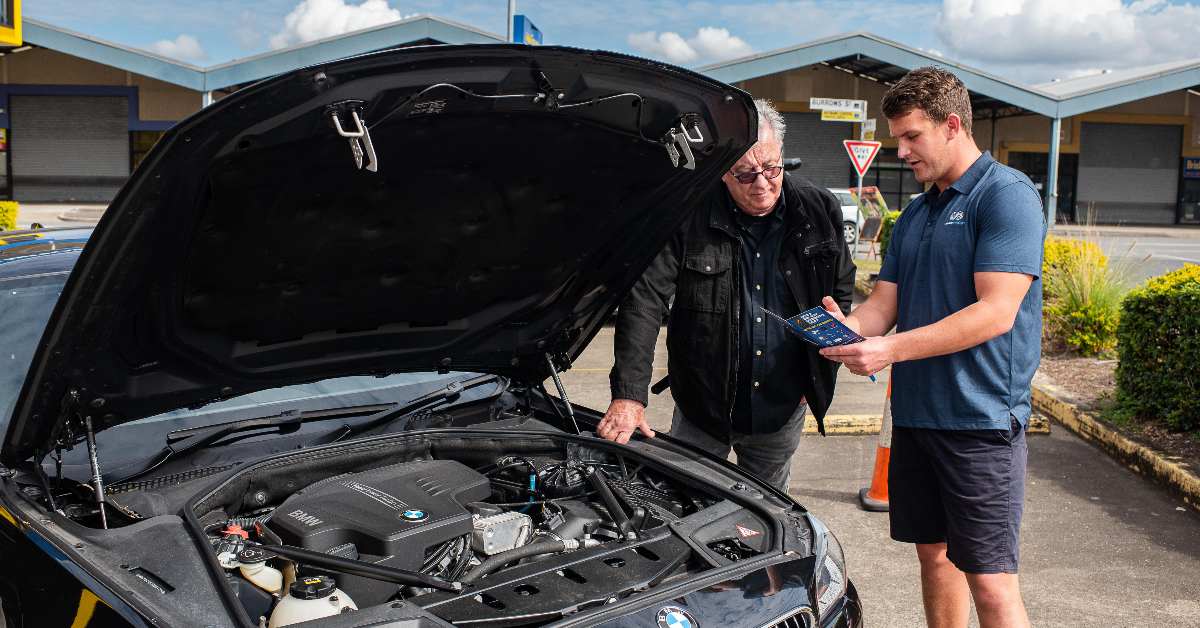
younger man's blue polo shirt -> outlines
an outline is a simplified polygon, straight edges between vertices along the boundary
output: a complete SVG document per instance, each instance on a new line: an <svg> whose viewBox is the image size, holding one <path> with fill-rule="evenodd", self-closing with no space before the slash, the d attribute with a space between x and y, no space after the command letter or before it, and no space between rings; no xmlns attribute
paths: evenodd
<svg viewBox="0 0 1200 628"><path fill-rule="evenodd" d="M949 355L897 363L892 368L892 412L895 426L959 430L1010 429L1010 414L1026 425L1031 411L1031 381L1040 359L1042 300L1041 264L1046 231L1040 198L1031 181L1023 173L998 163L986 152L955 182L940 194L936 186L910 203L895 225L879 278L897 284L898 309L897 332L903 332L935 323L978 301L973 276L977 272L1019 272L1035 277L1010 331L978 346Z"/></svg>

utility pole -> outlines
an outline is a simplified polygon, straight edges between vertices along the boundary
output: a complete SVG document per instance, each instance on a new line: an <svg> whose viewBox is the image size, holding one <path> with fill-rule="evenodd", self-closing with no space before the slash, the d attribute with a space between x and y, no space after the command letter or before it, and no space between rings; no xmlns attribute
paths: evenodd
<svg viewBox="0 0 1200 628"><path fill-rule="evenodd" d="M513 41L514 18L516 13L516 0L508 0L507 21L507 42L512 43Z"/></svg>

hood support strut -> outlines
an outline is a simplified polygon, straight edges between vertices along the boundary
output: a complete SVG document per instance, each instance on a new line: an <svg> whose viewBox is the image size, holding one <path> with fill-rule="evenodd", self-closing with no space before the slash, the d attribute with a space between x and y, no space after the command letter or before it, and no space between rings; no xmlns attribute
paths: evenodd
<svg viewBox="0 0 1200 628"><path fill-rule="evenodd" d="M545 357L558 393L565 405L567 416L576 435L582 434L575 418L572 406L564 386L550 354L548 352Z"/></svg>
<svg viewBox="0 0 1200 628"><path fill-rule="evenodd" d="M101 471L98 458L95 436L91 416L85 416L84 421L86 432L87 444L96 500L103 530L108 528L107 523L105 507L106 502Z"/></svg>

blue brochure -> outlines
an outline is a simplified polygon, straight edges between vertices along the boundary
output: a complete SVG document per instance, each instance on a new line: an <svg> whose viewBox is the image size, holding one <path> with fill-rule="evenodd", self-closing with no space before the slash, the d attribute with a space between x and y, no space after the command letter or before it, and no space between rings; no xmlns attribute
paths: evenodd
<svg viewBox="0 0 1200 628"><path fill-rule="evenodd" d="M796 334L806 341L823 348L857 343L865 340L864 338L833 317L822 307L818 306L805 311L791 318L785 318L762 307L764 312L785 324L789 330Z"/></svg>

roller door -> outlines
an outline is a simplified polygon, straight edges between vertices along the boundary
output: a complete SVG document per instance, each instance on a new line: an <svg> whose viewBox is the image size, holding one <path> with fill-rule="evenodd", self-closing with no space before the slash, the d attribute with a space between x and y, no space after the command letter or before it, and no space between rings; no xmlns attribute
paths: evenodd
<svg viewBox="0 0 1200 628"><path fill-rule="evenodd" d="M818 185L826 187L844 188L849 186L852 172L849 160L841 141L852 138L852 124L840 122L821 122L819 113L783 113L786 125L784 153L787 158L802 158L802 166L794 172Z"/></svg>
<svg viewBox="0 0 1200 628"><path fill-rule="evenodd" d="M1095 222L1102 224L1134 223L1149 224L1175 224L1176 218L1182 127L1169 125L1146 125L1091 123L1083 122L1082 127L1077 186L1077 220L1085 221L1090 207L1095 214Z"/></svg>
<svg viewBox="0 0 1200 628"><path fill-rule="evenodd" d="M69 201L108 202L128 177L130 156L128 125L128 99L124 97L86 96L12 96L10 100L13 195L19 201Z"/></svg>

